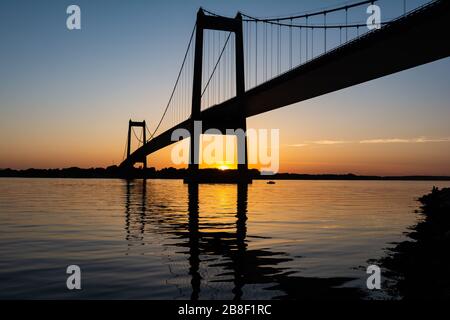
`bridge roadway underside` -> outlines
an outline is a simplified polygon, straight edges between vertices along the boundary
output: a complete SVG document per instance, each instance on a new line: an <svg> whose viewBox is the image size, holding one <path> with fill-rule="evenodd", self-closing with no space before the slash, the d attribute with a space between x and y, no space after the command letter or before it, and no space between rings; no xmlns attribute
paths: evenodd
<svg viewBox="0 0 450 320"><path fill-rule="evenodd" d="M234 98L209 108L201 112L202 129L216 128L223 131L228 128L236 128L237 115L242 107L246 117L250 117L295 103L303 101L411 68L450 56L450 41L448 41L450 14L450 1L443 1L412 13L381 28L318 57L311 61L247 91L241 103ZM135 151L130 157L123 162L121 166L128 166L140 161L145 156L174 143L171 139L172 130L179 128L190 129L189 119L154 138ZM370 98L376 98L376 93Z"/></svg>

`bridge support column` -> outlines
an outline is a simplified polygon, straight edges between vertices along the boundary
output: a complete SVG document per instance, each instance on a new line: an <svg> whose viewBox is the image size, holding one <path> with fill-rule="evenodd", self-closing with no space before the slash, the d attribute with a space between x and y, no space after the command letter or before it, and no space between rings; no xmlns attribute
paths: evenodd
<svg viewBox="0 0 450 320"><path fill-rule="evenodd" d="M141 127L143 131L143 143L147 142L146 141L146 124L145 120L141 122L137 122L130 119L129 122L128 130L127 147L127 160L130 156L131 152L131 132L133 127ZM147 169L147 161L146 156L142 156L144 157L139 161L142 162L144 170L145 169Z"/></svg>
<svg viewBox="0 0 450 320"><path fill-rule="evenodd" d="M201 94L203 54L203 42L204 20L205 16L202 9L200 9L197 14L197 20L195 42L194 62L193 77L192 109L191 112L190 139L189 173L193 175L197 174L199 166L199 155L200 133L197 133L194 129L194 121L200 120L201 106Z"/></svg>
<svg viewBox="0 0 450 320"><path fill-rule="evenodd" d="M244 112L245 106L244 96L245 90L244 55L242 17L239 12L235 18L228 18L205 15L201 8L197 14L197 19L195 41L194 66L193 79L192 106L190 132L190 143L189 172L192 177L198 174L199 163L200 133L194 131L194 121L201 120L202 76L203 52L203 32L208 29L213 30L231 32L235 33L236 79L236 96L239 100L239 104L235 113L232 117L235 124L233 129L242 129L245 133L246 129L246 117ZM248 168L247 159L247 141L245 135L242 140L238 138L238 172L243 178L247 177Z"/></svg>
<svg viewBox="0 0 450 320"><path fill-rule="evenodd" d="M248 165L247 144L247 140L246 136L242 137L242 138L238 137L237 139L238 161L238 170L240 174L240 175L245 176L248 174ZM246 131L246 123L245 118L238 129L242 129L245 133Z"/></svg>
<svg viewBox="0 0 450 320"><path fill-rule="evenodd" d="M128 159L131 153L131 136L132 124L131 126L132 121L130 118L129 123L128 129L127 142L127 157Z"/></svg>
<svg viewBox="0 0 450 320"><path fill-rule="evenodd" d="M238 129L242 129L245 133L247 129L246 126L246 117L244 112L245 102L243 98L245 93L245 82L244 59L243 34L242 25L242 17L240 13L238 13L235 19L236 20L235 39L236 73L236 95L239 101L238 106L237 115ZM247 137L245 136L241 139L238 138L238 169L239 173L242 177L246 177L248 173Z"/></svg>
<svg viewBox="0 0 450 320"><path fill-rule="evenodd" d="M143 129L142 127L143 133L143 143L145 144L147 140L146 137L146 123L144 119L143 124ZM146 170L147 168L147 159L145 155L144 156L142 160L143 164L143 169Z"/></svg>

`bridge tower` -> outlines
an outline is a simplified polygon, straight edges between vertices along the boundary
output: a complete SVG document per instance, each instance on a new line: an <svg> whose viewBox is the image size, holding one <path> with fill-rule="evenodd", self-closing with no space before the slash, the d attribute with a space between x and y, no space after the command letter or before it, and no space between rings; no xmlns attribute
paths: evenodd
<svg viewBox="0 0 450 320"><path fill-rule="evenodd" d="M143 131L143 143L147 142L146 141L146 124L145 120L141 122L139 121L132 121L130 118L129 123L128 129L127 146L127 160L130 156L131 152L131 132L133 127L141 127ZM145 154L141 160L143 164L143 168L147 170L147 160Z"/></svg>
<svg viewBox="0 0 450 320"><path fill-rule="evenodd" d="M199 164L199 153L200 133L195 134L194 127L194 121L200 121L202 89L203 48L203 40L204 30L211 30L231 32L235 33L235 51L236 97L239 101L237 110L233 116L235 127L230 129L242 129L246 133L246 118L244 112L244 103L243 98L245 91L244 54L242 17L239 12L235 18L229 18L210 15L206 15L201 7L197 14L195 43L193 81L192 104L190 134L190 153L189 170L191 174L195 174L198 170ZM247 140L245 136L243 140L238 138L238 169L241 176L243 177L247 176L248 165L247 162Z"/></svg>

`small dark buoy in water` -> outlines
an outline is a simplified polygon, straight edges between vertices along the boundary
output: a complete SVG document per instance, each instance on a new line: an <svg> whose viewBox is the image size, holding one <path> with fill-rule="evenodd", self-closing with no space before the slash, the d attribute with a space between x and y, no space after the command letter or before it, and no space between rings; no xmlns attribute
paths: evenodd
<svg viewBox="0 0 450 320"><path fill-rule="evenodd" d="M267 184L275 184L275 182L273 181L268 181Z"/></svg>

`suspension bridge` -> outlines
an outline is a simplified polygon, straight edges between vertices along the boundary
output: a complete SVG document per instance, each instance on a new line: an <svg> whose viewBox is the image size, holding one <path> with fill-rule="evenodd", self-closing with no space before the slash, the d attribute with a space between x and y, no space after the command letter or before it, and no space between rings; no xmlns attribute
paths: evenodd
<svg viewBox="0 0 450 320"><path fill-rule="evenodd" d="M130 121L124 159L120 166L124 169L131 168L137 163L143 163L146 168L146 156L176 142L171 140L172 132L177 129L186 129L191 133L189 170L194 176L198 169L199 156L194 145L200 138L199 134L194 135L194 121L202 121L203 131L214 127L224 133L226 129L246 129L246 118L385 76L450 56L450 45L448 40L450 15L450 1L436 0L411 8L406 0L398 0L400 13L388 20L381 20L377 28L369 29L366 21L367 15L366 8L381 1L373 1L361 1L336 7L286 16L260 18L239 12L233 19L200 8L182 63L168 102L161 117L152 131L142 122ZM247 145L239 140L245 153L237 156L245 161L238 165L239 174L245 174L247 167ZM137 149L131 150L132 131L138 143ZM142 128L140 137L134 130L135 125Z"/></svg>

